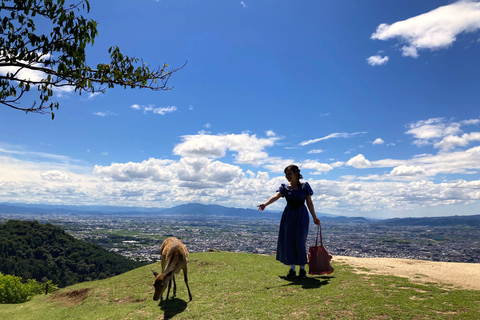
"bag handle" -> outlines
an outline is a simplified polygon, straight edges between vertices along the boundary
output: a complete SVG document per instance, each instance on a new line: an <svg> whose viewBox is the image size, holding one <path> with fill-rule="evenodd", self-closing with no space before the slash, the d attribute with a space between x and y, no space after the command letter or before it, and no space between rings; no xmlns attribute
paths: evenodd
<svg viewBox="0 0 480 320"><path fill-rule="evenodd" d="M323 247L323 243L321 229L321 225L319 224L317 228L316 243L315 245L317 248L318 244L318 238L320 234L320 243Z"/></svg>

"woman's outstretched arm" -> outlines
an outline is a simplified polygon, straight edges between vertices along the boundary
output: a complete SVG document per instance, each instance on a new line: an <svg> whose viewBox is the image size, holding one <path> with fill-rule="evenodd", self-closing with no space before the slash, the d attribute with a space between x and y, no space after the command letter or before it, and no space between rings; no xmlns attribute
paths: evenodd
<svg viewBox="0 0 480 320"><path fill-rule="evenodd" d="M266 202L261 204L257 206L258 208L257 210L263 211L265 208L265 207L281 198L282 196L280 192L277 192L277 193L269 198Z"/></svg>

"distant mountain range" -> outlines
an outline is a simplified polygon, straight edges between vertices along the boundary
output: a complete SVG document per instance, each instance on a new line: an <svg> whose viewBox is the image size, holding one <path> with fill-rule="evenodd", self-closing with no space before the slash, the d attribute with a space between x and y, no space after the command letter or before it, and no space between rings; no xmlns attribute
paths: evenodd
<svg viewBox="0 0 480 320"><path fill-rule="evenodd" d="M403 226L401 225L410 226L445 226L464 225L472 227L480 227L480 215L461 216L456 215L456 216L431 217L417 218L400 218L384 220L380 223L397 226Z"/></svg>
<svg viewBox="0 0 480 320"><path fill-rule="evenodd" d="M263 219L280 219L282 212L278 211L265 211L261 212L253 209L231 208L213 204L207 205L195 203L185 204L166 209L158 208L124 207L98 206L80 206L21 204L4 203L0 205L0 214L4 213L19 214L36 214L40 215L59 214L82 215L110 215L133 216L137 215L148 216L162 215L175 216L212 216L236 218ZM326 221L340 223L360 223L364 224L373 223L392 225L418 226L422 225L437 226L449 226L453 225L480 226L480 215L460 216L427 217L419 218L401 218L378 220L380 219L369 219L361 217L354 217L340 216L323 213L317 213L317 215L322 221Z"/></svg>

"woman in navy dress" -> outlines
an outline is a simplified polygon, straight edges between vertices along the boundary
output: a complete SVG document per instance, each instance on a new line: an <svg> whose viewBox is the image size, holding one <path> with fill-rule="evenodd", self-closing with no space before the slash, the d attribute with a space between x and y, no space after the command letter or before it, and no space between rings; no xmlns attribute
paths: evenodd
<svg viewBox="0 0 480 320"><path fill-rule="evenodd" d="M290 165L284 169L285 176L289 183L288 185L282 184L277 192L264 203L258 205L258 210L264 211L265 207L283 197L287 199L287 204L283 212L280 225L277 246L277 254L276 259L285 264L290 265L290 269L286 277L290 279L296 276L295 266L300 265L299 278L306 278L305 264L307 264L307 259L306 242L309 225L309 217L308 212L309 210L315 224L319 225L320 221L316 216L311 196L313 192L308 182L301 183L302 176L299 169L296 165Z"/></svg>

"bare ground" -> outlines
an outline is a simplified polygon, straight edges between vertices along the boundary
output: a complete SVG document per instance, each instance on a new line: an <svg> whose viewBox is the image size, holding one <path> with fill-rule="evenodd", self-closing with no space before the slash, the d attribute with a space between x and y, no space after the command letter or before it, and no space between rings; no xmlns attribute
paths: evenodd
<svg viewBox="0 0 480 320"><path fill-rule="evenodd" d="M62 305L71 307L80 304L82 301L88 297L88 292L92 289L90 288L83 288L85 289L73 290L62 290L56 291L51 295L49 299L57 301Z"/></svg>
<svg viewBox="0 0 480 320"><path fill-rule="evenodd" d="M359 258L343 256L334 256L332 262L338 262L350 265L355 268L357 273L375 274L384 275L390 275L407 278L413 282L427 283L425 282L437 283L443 286L452 286L456 288L463 289L480 290L480 264L476 263L438 262L408 259L384 258Z"/></svg>

